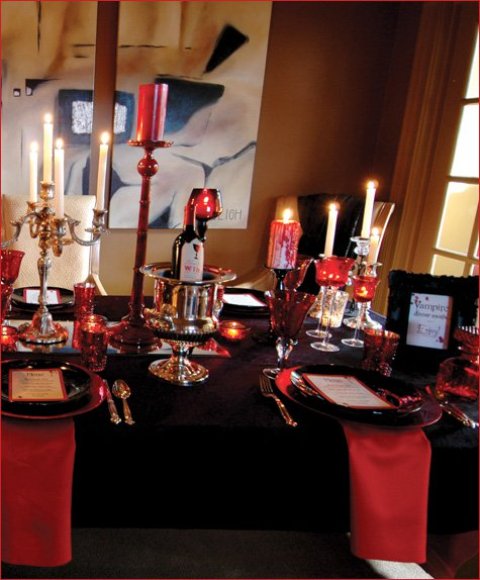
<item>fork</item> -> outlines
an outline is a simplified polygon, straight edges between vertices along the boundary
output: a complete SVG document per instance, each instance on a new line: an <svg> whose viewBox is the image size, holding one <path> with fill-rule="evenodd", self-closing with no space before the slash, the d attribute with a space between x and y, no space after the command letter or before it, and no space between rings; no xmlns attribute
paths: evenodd
<svg viewBox="0 0 480 580"><path fill-rule="evenodd" d="M298 424L290 415L284 404L277 395L273 392L273 388L271 382L269 378L262 374L261 374L259 379L260 389L263 396L272 398L276 403L287 425L295 428Z"/></svg>

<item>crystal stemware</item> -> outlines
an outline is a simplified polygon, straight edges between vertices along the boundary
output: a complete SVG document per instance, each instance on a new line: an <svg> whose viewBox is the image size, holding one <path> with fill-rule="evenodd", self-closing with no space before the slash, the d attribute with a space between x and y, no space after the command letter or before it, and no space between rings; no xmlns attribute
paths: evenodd
<svg viewBox="0 0 480 580"><path fill-rule="evenodd" d="M377 285L379 281L378 277L370 275L357 275L352 278L353 288L353 297L355 301L359 306L354 334L353 338L342 339L342 344L356 348L362 348L364 345L364 341L358 338L359 332L363 325L364 318L368 307L368 303L372 301L374 297Z"/></svg>
<svg viewBox="0 0 480 580"><path fill-rule="evenodd" d="M267 368L263 369L263 373L270 378L275 378L278 373L285 368L286 362L293 348L306 316L315 299L313 294L304 293L292 290L271 290L264 293L270 313L270 321L273 331L276 336L277 367L271 368Z"/></svg>
<svg viewBox="0 0 480 580"><path fill-rule="evenodd" d="M349 273L355 262L353 258L344 257L330 256L322 258L318 261L316 278L318 283L326 288L323 300L325 303L325 296L328 290L337 290L347 284ZM329 329L334 300L330 300L330 309L323 332L323 337L321 341L312 343L311 347L318 350L326 352L337 352L339 347L329 342L330 336ZM320 319L323 320L323 312Z"/></svg>

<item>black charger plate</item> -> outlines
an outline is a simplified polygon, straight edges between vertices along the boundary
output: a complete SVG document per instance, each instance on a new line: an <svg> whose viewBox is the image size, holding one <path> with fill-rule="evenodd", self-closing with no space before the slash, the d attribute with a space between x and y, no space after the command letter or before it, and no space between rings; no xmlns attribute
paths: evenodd
<svg viewBox="0 0 480 580"><path fill-rule="evenodd" d="M38 310L39 304L37 303L27 302L24 297L24 290L39 290L39 287L30 287L28 288L17 288L13 291L11 300L12 304L15 308L29 310ZM48 304L48 309L51 311L60 310L64 308L72 306L74 303L74 296L73 291L67 289L56 287L52 287L48 290L57 290L60 296L60 302L57 304Z"/></svg>
<svg viewBox="0 0 480 580"><path fill-rule="evenodd" d="M276 383L280 392L292 401L314 412L342 419L375 425L391 427L418 427L430 425L438 421L442 414L442 410L436 402L420 393L415 387L402 381L373 372L352 367L336 365L309 365L283 371L277 378ZM388 391L399 397L417 399L419 403L396 408L376 409L359 409L333 403L325 399L319 394L313 395L295 385L304 373L330 375L346 375L355 377L377 393Z"/></svg>
<svg viewBox="0 0 480 580"><path fill-rule="evenodd" d="M265 301L264 292L255 289L241 288L225 288L225 295L233 295L250 294L259 300L264 305L252 306L246 306L224 303L222 311L226 314L234 316L257 317L269 316L269 310Z"/></svg>
<svg viewBox="0 0 480 580"><path fill-rule="evenodd" d="M69 413L90 404L92 396L92 386L94 382L95 375L82 367L66 362L45 359L39 360L23 360L18 359L2 362L2 386L1 390L2 412L14 416L30 416L49 417ZM67 397L64 401L9 401L9 371L13 369L18 370L39 370L48 368L61 369L63 376Z"/></svg>

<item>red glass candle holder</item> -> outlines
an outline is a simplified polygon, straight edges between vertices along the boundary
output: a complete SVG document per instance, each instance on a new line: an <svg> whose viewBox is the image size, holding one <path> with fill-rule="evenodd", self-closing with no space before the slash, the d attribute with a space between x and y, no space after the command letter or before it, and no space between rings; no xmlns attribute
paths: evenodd
<svg viewBox="0 0 480 580"><path fill-rule="evenodd" d="M92 314L94 309L94 302L96 290L95 284L88 282L83 282L74 284L73 290L74 294L74 308L75 318L78 319L87 314Z"/></svg>
<svg viewBox="0 0 480 580"><path fill-rule="evenodd" d="M346 285L350 271L354 264L354 259L345 257L329 256L328 257L320 258L315 261L316 271L316 282L321 286L340 287Z"/></svg>
<svg viewBox="0 0 480 580"><path fill-rule="evenodd" d="M355 301L361 303L370 302L374 298L377 285L378 285L379 279L373 276L358 275L352 278L353 288L353 297Z"/></svg>
<svg viewBox="0 0 480 580"><path fill-rule="evenodd" d="M240 322L236 321L222 321L219 326L219 332L222 337L230 341L235 342L243 340L248 336L250 330L247 326Z"/></svg>
<svg viewBox="0 0 480 580"><path fill-rule="evenodd" d="M94 314L90 314L83 317L80 322L80 337L79 339L82 362L90 371L101 371L105 369L107 360L107 351L109 334L106 317Z"/></svg>
<svg viewBox="0 0 480 580"><path fill-rule="evenodd" d="M400 339L400 335L391 331L380 329L380 330L364 328L364 352L363 359L361 363L361 367L366 370L375 371L385 376L390 376L392 371L392 362L396 354Z"/></svg>

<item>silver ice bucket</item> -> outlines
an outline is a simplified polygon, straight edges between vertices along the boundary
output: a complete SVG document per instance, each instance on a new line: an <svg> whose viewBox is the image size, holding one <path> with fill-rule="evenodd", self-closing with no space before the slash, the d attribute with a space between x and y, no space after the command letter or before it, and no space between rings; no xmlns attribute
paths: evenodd
<svg viewBox="0 0 480 580"><path fill-rule="evenodd" d="M147 324L159 338L171 345L173 353L168 361L161 360L153 362L149 367L150 373L171 383L184 386L190 386L205 381L208 377L208 370L200 364L190 361L188 357L192 348L201 344L213 336L218 327L218 315L221 309L221 299L224 283L234 280L236 276L232 271L205 265L203 279L197 282L184 282L171 277L169 263L158 263L144 266L141 270L145 275L154 278L154 307L144 311Z"/></svg>

